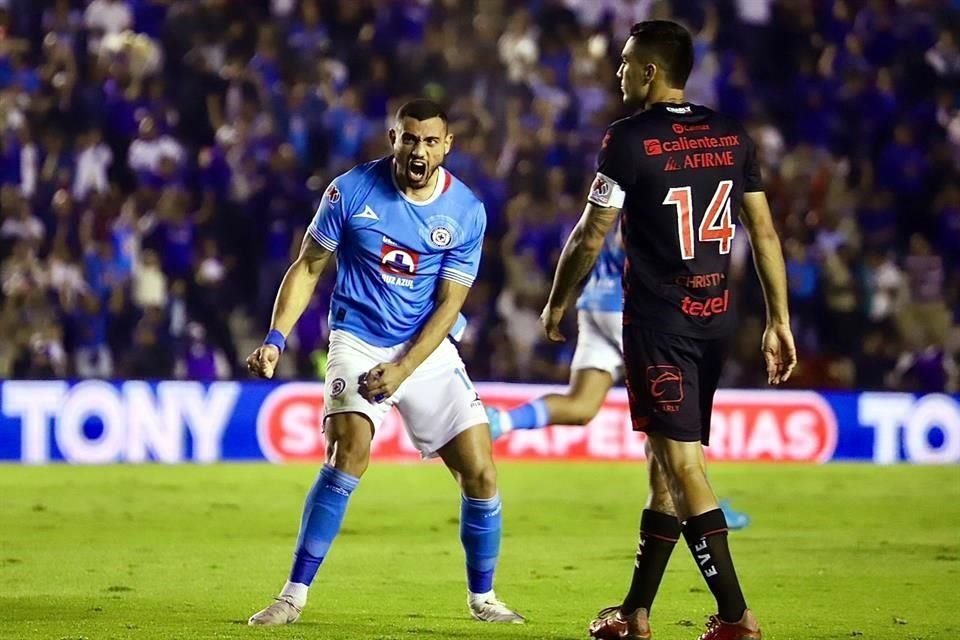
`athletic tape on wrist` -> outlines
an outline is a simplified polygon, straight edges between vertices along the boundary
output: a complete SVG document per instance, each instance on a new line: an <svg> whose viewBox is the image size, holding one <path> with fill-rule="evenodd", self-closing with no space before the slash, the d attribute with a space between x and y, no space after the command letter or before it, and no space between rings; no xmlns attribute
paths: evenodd
<svg viewBox="0 0 960 640"><path fill-rule="evenodd" d="M275 329L271 329L264 340L263 344L276 346L282 353L285 349L286 341L284 335L279 331Z"/></svg>

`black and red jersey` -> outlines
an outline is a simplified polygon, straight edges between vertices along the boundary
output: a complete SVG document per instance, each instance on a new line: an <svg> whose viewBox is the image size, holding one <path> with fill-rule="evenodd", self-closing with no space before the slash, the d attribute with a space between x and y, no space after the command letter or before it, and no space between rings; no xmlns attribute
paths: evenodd
<svg viewBox="0 0 960 640"><path fill-rule="evenodd" d="M622 206L621 220L626 257L624 272L624 322L689 337L709 339L725 335L733 325L728 285L730 256L744 193L763 190L755 145L740 124L708 108L687 103L658 103L645 111L613 123L606 132L598 160L598 172L588 200L599 206Z"/></svg>

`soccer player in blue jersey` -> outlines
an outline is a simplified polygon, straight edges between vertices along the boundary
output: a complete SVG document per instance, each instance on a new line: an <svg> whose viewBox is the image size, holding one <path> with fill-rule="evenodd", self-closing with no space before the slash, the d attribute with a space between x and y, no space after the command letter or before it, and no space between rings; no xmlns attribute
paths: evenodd
<svg viewBox="0 0 960 640"><path fill-rule="evenodd" d="M486 221L485 209L472 191L441 166L452 144L445 112L433 102L417 99L402 106L388 135L394 154L357 167L336 178L328 188L303 241L300 254L288 271L277 294L270 330L263 344L246 361L251 372L270 379L290 333L312 296L317 281L335 255L338 268L330 314L331 332L325 390L324 419L328 458L306 500L290 576L275 602L250 618L251 625L275 625L296 622L307 600L307 592L341 525L349 498L368 466L372 436L392 406L400 411L411 439L425 458L439 456L458 480L461 488L460 537L465 551L469 609L475 620L519 624L525 620L497 598L492 585L501 539L501 506L484 407L449 336L460 320L460 310L478 270Z"/></svg>
<svg viewBox="0 0 960 640"><path fill-rule="evenodd" d="M596 263L577 301L578 336L576 349L571 364L570 384L566 393L553 393L533 400L508 411L490 407L486 409L492 437L495 440L514 429L538 429L553 425L585 426L598 414L608 392L617 381L622 379L624 370L622 329L623 323L623 299L622 278L625 256L619 224L606 237ZM750 516L734 509L728 500L724 499L719 502L730 530L742 529L750 523Z"/></svg>

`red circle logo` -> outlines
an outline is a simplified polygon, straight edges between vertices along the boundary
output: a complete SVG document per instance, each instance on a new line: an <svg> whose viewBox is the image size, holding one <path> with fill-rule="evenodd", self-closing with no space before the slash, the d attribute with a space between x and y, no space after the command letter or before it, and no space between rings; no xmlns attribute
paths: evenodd
<svg viewBox="0 0 960 640"><path fill-rule="evenodd" d="M257 415L257 437L261 450L267 459L273 462L324 461L326 452L326 444L323 432L324 388L322 383L290 383L276 387L263 402Z"/></svg>

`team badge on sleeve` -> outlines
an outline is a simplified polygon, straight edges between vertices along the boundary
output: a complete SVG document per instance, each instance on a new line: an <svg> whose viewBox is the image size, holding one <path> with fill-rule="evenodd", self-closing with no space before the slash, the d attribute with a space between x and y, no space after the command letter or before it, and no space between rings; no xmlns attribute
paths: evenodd
<svg viewBox="0 0 960 640"><path fill-rule="evenodd" d="M601 173L597 173L596 177L593 183L588 197L588 201L598 206L604 207L623 208L625 197L625 193L615 181L609 177Z"/></svg>
<svg viewBox="0 0 960 640"><path fill-rule="evenodd" d="M339 190L335 184L331 183L325 193L326 196L331 204L336 204L341 198L341 194Z"/></svg>

